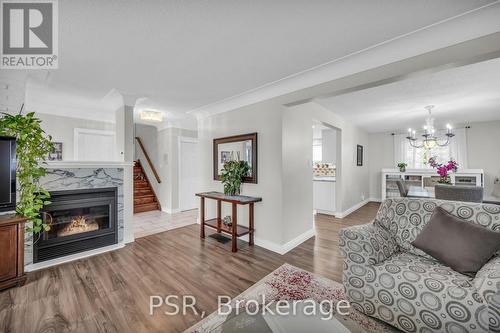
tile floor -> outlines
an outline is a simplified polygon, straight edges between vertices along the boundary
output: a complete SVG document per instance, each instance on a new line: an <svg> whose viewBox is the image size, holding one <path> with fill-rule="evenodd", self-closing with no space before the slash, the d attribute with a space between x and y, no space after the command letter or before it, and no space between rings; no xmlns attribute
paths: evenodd
<svg viewBox="0 0 500 333"><path fill-rule="evenodd" d="M196 223L199 210L196 209L173 214L168 214L161 211L153 211L134 214L134 232L135 238L139 238L158 233Z"/></svg>

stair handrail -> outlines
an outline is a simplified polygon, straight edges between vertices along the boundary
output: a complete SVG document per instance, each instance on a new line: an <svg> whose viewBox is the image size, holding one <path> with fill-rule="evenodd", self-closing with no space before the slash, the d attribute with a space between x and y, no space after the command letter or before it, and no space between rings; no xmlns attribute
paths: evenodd
<svg viewBox="0 0 500 333"><path fill-rule="evenodd" d="M135 137L135 138L139 144L140 147L153 173L158 183L161 183L161 180L148 154L140 137Z"/></svg>

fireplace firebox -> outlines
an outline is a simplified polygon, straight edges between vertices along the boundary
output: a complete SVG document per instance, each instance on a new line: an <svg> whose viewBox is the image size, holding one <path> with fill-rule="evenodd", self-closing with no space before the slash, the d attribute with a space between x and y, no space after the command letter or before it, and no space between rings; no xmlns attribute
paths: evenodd
<svg viewBox="0 0 500 333"><path fill-rule="evenodd" d="M38 241L34 243L33 259L35 263L97 248L116 244L118 240L117 233L117 188L100 188L98 189L90 189L59 191L51 192L51 204L46 207L42 216L46 224L50 225L50 230L42 232Z"/></svg>

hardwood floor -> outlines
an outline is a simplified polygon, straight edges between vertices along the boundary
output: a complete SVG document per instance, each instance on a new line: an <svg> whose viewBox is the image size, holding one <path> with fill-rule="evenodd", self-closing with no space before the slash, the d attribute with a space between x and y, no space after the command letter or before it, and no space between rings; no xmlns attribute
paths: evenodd
<svg viewBox="0 0 500 333"><path fill-rule="evenodd" d="M341 281L342 263L338 248L338 230L343 227L371 222L376 213L379 204L370 203L342 220L324 215L318 215L315 222L317 235L283 256L256 246L249 248L245 242L239 242L239 253L230 253L230 243L222 244L209 237L200 241L198 225L192 225L138 239L123 249L28 274L28 280L25 286L8 290L0 293L0 332L181 332L201 319L193 314L170 316L163 314L168 308L158 309L151 317L149 313L149 295L192 295L196 297L196 310L205 311L207 315L216 310L218 295L236 296L285 262L337 281Z"/></svg>

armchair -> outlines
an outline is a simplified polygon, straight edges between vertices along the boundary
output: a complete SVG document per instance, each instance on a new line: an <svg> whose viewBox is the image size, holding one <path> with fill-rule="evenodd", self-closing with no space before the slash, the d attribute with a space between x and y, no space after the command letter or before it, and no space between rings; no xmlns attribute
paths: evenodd
<svg viewBox="0 0 500 333"><path fill-rule="evenodd" d="M434 209L439 205L452 214L473 223L477 223L496 231L500 230L500 206L438 200L401 198L402 199L389 199L383 202L373 223L346 228L340 230L340 245L344 263L343 281L348 299L356 310L384 321L406 332L500 332L500 256L496 255L472 278L461 274L441 264L433 258L411 245L430 218Z"/></svg>

